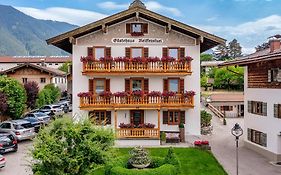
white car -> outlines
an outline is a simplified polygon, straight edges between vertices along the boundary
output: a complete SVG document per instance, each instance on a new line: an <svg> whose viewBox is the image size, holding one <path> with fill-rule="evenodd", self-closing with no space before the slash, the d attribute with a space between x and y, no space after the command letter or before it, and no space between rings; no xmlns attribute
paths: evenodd
<svg viewBox="0 0 281 175"><path fill-rule="evenodd" d="M1 168L5 167L6 161L5 157L1 155L0 156L0 168Z"/></svg>
<svg viewBox="0 0 281 175"><path fill-rule="evenodd" d="M60 105L44 105L46 106L42 106L39 111L40 112L42 112L50 116L54 115L57 116L63 116L64 112Z"/></svg>

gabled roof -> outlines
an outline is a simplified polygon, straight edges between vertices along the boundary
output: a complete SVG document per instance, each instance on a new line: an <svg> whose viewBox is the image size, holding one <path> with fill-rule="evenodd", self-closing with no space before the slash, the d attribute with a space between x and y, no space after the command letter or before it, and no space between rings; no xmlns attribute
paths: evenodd
<svg viewBox="0 0 281 175"><path fill-rule="evenodd" d="M244 100L244 94L242 93L222 93L218 94L212 94L210 97L212 102L243 102Z"/></svg>
<svg viewBox="0 0 281 175"><path fill-rule="evenodd" d="M0 56L0 63L39 63L43 62L48 63L63 63L68 62L72 60L71 56L37 56Z"/></svg>
<svg viewBox="0 0 281 175"><path fill-rule="evenodd" d="M66 73L57 69L52 68L48 67L35 65L36 64L24 63L26 64L21 64L17 66L11 68L4 71L0 72L0 75L5 75L9 73L13 72L21 68L27 67L31 67L40 71L45 72L54 76L66 76Z"/></svg>
<svg viewBox="0 0 281 175"><path fill-rule="evenodd" d="M281 49L275 50L274 52L270 52L270 48L268 48L254 53L247 56L241 57L231 61L227 61L221 64L218 65L221 66L228 66L237 65L244 66L246 65L255 63L265 61L276 60L280 60L281 58Z"/></svg>
<svg viewBox="0 0 281 175"><path fill-rule="evenodd" d="M46 40L48 44L51 44L64 50L72 54L72 46L71 41L72 43L73 38L77 38L93 32L100 30L105 26L110 26L130 18L137 16L157 23L161 25L166 26L170 25L172 30L176 30L177 31L195 38L202 42L200 51L203 52L220 44L225 44L225 39L219 37L201 30L185 24L172 19L161 15L146 9L142 2L137 0L130 4L129 9L123 11L108 17L78 28Z"/></svg>

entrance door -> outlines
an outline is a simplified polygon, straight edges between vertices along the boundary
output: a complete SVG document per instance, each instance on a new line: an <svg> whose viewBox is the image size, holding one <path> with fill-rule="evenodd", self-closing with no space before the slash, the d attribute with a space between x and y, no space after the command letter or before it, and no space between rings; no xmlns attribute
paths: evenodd
<svg viewBox="0 0 281 175"><path fill-rule="evenodd" d="M142 110L131 110L130 112L131 116L130 114L131 118L130 116L131 120L131 124L135 124L133 125L137 126L141 124L144 124L144 111Z"/></svg>

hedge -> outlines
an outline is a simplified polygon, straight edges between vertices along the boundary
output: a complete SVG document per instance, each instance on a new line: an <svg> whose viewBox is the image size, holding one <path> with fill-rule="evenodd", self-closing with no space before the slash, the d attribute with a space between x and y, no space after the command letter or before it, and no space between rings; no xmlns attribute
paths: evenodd
<svg viewBox="0 0 281 175"><path fill-rule="evenodd" d="M140 169L142 170L136 169L129 169L118 166L111 169L111 175L175 175L175 172L177 172L177 168L174 166L169 164L165 164L157 168L151 169Z"/></svg>

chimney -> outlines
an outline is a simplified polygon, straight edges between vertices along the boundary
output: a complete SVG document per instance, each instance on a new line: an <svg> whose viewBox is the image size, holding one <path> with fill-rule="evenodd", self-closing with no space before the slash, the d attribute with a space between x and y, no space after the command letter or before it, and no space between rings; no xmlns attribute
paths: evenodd
<svg viewBox="0 0 281 175"><path fill-rule="evenodd" d="M281 44L280 42L281 38L281 35L274 35L276 36L269 37L270 52L275 52L275 51L280 49L281 47L280 48Z"/></svg>

